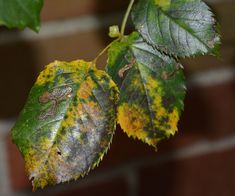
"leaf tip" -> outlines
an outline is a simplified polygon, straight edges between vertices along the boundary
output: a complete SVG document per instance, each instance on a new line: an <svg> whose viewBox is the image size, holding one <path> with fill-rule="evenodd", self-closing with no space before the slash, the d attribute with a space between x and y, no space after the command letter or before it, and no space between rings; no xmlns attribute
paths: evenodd
<svg viewBox="0 0 235 196"><path fill-rule="evenodd" d="M153 146L155 149L158 142L158 139L156 138L151 138L149 137L147 132L144 129L148 123L149 121L149 119L139 107L135 105L129 105L125 103L118 107L118 122L123 130L128 136L133 138L136 139L136 138L149 145L149 146Z"/></svg>

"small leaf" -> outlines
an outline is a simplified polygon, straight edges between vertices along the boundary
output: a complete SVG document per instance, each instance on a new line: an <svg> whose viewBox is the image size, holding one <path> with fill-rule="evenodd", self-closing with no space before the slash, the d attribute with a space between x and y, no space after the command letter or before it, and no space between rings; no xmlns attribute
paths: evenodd
<svg viewBox="0 0 235 196"><path fill-rule="evenodd" d="M93 67L91 63L79 60L68 63L56 61L48 65L44 71L40 74L35 84L31 90L28 100L17 121L12 131L12 137L14 142L20 150L25 160L26 169L33 184L34 190L40 187L43 188L48 184L52 185L78 178L86 174L99 163L103 156L107 151L110 145L114 132L116 124L116 115L117 87L108 75L103 71L98 70Z"/></svg>
<svg viewBox="0 0 235 196"><path fill-rule="evenodd" d="M132 16L135 27L147 42L165 53L176 56L183 57L193 56L203 54L208 54L217 55L220 42L220 38L218 32L216 22L210 9L205 3L200 0L139 0L132 12Z"/></svg>
<svg viewBox="0 0 235 196"><path fill-rule="evenodd" d="M109 37L114 38L121 36L120 35L119 26L117 25L113 25L109 27Z"/></svg>
<svg viewBox="0 0 235 196"><path fill-rule="evenodd" d="M43 5L43 0L0 0L0 25L4 25L10 28L16 27L22 29L26 27L28 27L37 32L39 31L40 25L40 12Z"/></svg>
<svg viewBox="0 0 235 196"><path fill-rule="evenodd" d="M181 112L183 109L183 103L185 92L184 75L180 64L173 59L161 53L147 44L140 38L139 34L135 32L120 42L114 42L109 51L109 56L107 68L108 73L113 77L113 79L118 85L120 89L120 99L118 105L118 122L126 133L130 136L137 138L150 145L156 147L156 144L161 140L175 134L177 130L177 125Z"/></svg>

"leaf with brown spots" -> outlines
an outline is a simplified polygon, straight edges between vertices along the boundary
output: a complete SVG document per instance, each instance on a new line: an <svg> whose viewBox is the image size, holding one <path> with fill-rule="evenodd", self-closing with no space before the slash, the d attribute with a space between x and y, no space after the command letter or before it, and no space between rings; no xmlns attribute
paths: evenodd
<svg viewBox="0 0 235 196"><path fill-rule="evenodd" d="M103 71L97 70L90 62L80 61L62 62L56 61L48 65L45 70L41 72L35 84L31 90L28 100L17 121L12 131L12 137L14 142L20 150L24 158L25 162L26 170L32 182L34 189L43 188L47 185L52 185L76 179L86 174L99 163L109 147L114 133L116 122L116 104L118 96L118 92L115 84L107 74Z"/></svg>
<svg viewBox="0 0 235 196"><path fill-rule="evenodd" d="M161 53L143 41L137 32L135 32L129 36L127 36L121 41L115 41L109 50L109 56L107 68L107 72L111 75L113 79L118 85L120 89L120 98L118 106L118 122L124 131L130 136L137 138L150 145L156 147L157 143L161 140L175 134L177 130L177 126L183 106L183 102L185 94L185 87L183 70L181 65L172 58ZM122 73L120 76L120 69Z"/></svg>

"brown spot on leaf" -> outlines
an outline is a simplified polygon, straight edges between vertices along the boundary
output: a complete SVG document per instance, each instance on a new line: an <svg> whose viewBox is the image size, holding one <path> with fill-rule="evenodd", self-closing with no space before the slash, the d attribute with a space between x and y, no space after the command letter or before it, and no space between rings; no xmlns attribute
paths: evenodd
<svg viewBox="0 0 235 196"><path fill-rule="evenodd" d="M50 100L52 103L52 104L46 111L42 111L40 115L39 116L39 120L44 120L51 116L53 116L57 113L56 112L58 105L59 102L68 98L71 97L72 92L72 88L70 86L66 86L62 88L56 88L51 92L47 92L49 91L42 93L44 94L39 97L39 103L44 104L49 102Z"/></svg>
<svg viewBox="0 0 235 196"><path fill-rule="evenodd" d="M133 67L133 66L136 62L135 58L134 60L133 58L132 61L128 64L124 66L124 67L119 70L118 74L120 78L123 78L124 77L124 73Z"/></svg>

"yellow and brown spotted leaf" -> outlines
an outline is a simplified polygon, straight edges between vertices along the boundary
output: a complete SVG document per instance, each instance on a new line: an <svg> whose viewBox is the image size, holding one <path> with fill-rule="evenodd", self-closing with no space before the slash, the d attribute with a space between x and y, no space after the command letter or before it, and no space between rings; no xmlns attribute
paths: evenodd
<svg viewBox="0 0 235 196"><path fill-rule="evenodd" d="M31 90L28 100L17 121L12 131L12 137L14 142L20 150L24 158L26 169L32 182L34 189L43 188L47 185L52 185L76 179L86 174L99 163L103 156L107 151L109 147L114 133L116 122L116 108L118 93L115 83L111 79L104 71L97 70L90 62L81 61L63 62L56 61L48 65L45 70L41 72L35 84Z"/></svg>
<svg viewBox="0 0 235 196"><path fill-rule="evenodd" d="M137 138L150 145L155 147L159 141L174 135L177 130L177 126L183 106L183 102L185 94L185 90L184 77L181 65L172 58L161 53L143 41L140 37L138 33L135 32L129 36L124 38L121 42L115 42L111 47L109 51L109 55L107 71L118 85L120 89L120 99L118 105L118 122L127 135Z"/></svg>

